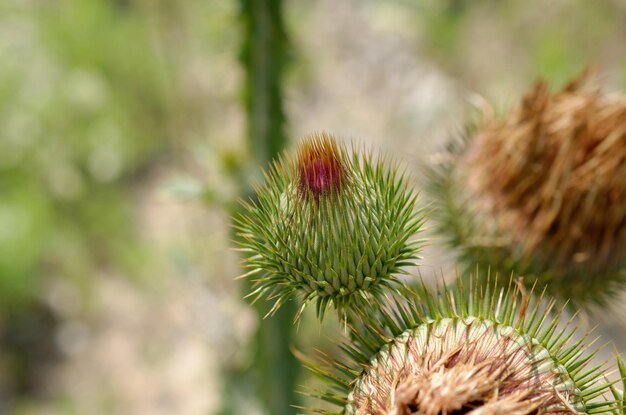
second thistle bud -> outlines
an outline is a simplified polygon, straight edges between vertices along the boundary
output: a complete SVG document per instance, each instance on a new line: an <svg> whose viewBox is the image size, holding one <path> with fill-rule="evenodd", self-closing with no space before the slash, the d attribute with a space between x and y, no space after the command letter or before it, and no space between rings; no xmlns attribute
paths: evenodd
<svg viewBox="0 0 626 415"><path fill-rule="evenodd" d="M243 248L250 253L247 264L257 286L251 295L262 296L275 300L273 311L294 294L302 299L302 310L308 302L315 301L320 319L329 305L343 314L350 308L374 301L395 284L403 266L410 265L416 260L421 243L412 239L422 225L423 217L415 207L416 197L407 187L405 179L381 160L374 160L372 156L349 151L327 133L306 137L299 145L296 159L286 157L275 163L267 175L265 183L257 189L257 200L245 205L246 211L238 221Z"/></svg>

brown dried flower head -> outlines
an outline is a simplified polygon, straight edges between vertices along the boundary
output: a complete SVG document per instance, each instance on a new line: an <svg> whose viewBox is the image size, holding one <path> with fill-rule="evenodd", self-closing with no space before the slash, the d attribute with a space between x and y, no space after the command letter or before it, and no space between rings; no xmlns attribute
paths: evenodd
<svg viewBox="0 0 626 415"><path fill-rule="evenodd" d="M538 413L554 415L578 413L573 406L576 399L574 383L564 375L565 369L557 365L543 346L531 342L509 327L499 327L490 322L476 319L460 320L444 319L431 326L408 332L401 338L396 339L383 351L386 355L381 361L373 360L370 367L356 382L347 414L397 415L484 414L523 414Z"/></svg>
<svg viewBox="0 0 626 415"><path fill-rule="evenodd" d="M485 286L474 285L466 291L461 279L455 287L435 294L425 289L419 292L405 292L402 298L384 308L376 321L368 320L364 328L354 329L352 342L344 345L345 358L324 362L323 368L309 363L310 368L327 379L334 387L320 397L341 406L339 412L319 411L325 414L352 415L510 415L621 414L622 395L612 389L612 384L604 379L604 365L587 367L595 352L588 352L585 339L570 343L577 330L570 323L560 323L561 312L554 312L554 301L545 301L542 295L537 298L527 293L522 282L510 283L507 288L497 289L498 283L489 283Z"/></svg>
<svg viewBox="0 0 626 415"><path fill-rule="evenodd" d="M603 302L619 283L626 281L626 99L623 95L604 93L589 80L590 73L586 72L553 94L545 82L539 82L523 99L519 107L500 118L490 119L470 133L466 143L454 154L450 163L435 179L434 195L441 203L445 218L439 227L465 255L471 268L477 261L506 273L512 270L524 276L531 284L535 279L549 283L550 290L568 299Z"/></svg>
<svg viewBox="0 0 626 415"><path fill-rule="evenodd" d="M467 168L471 173L469 184L487 207L500 218L499 227L512 230L514 237L522 243L524 253L530 255L539 247L546 244L554 250L560 263L572 263L592 260L603 264L616 258L623 259L626 245L626 99L622 96L609 96L583 84L584 78L572 82L559 92L551 94L545 82L540 82L524 99L521 106L515 111L482 129L473 142L466 158Z"/></svg>

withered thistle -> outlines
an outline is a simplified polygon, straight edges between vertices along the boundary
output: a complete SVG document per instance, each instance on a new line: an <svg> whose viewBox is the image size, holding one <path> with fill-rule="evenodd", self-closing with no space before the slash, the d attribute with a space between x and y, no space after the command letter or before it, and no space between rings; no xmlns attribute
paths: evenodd
<svg viewBox="0 0 626 415"><path fill-rule="evenodd" d="M527 295L523 285L509 284L507 288L496 289L496 284L490 284L483 288L470 287L466 292L460 280L454 289L446 288L435 294L425 289L415 293L406 293L404 299L383 307L381 321L372 321L365 330L353 335L357 340L343 345L344 356L340 359L307 365L330 384L329 390L317 396L339 406L338 411L324 410L315 411L322 414L361 415L426 415L457 414L480 415L505 414L510 415L621 414L623 396L604 376L606 369L603 365L588 367L596 351L588 351L586 336L575 341L576 328L572 326L573 318L566 324L558 323L562 309L554 313L554 301L545 302L542 295L536 300L529 301L533 292Z"/></svg>
<svg viewBox="0 0 626 415"><path fill-rule="evenodd" d="M255 288L250 295L257 298L264 297L274 301L270 314L291 297L298 297L302 303L299 314L309 302L315 301L320 320L329 306L334 307L343 317L349 309L370 306L398 286L397 275L417 260L421 242L413 238L423 223L423 215L416 207L416 196L407 186L405 178L383 160L357 151L350 151L328 134L323 133L306 137L297 147L297 157L293 158L288 155L276 161L265 175L265 182L256 188L256 199L245 204L245 211L238 221L242 248L249 253L246 264L250 270L245 276L254 280Z"/></svg>
<svg viewBox="0 0 626 415"><path fill-rule="evenodd" d="M550 92L545 82L539 82L523 99L518 108L498 119L488 120L470 129L462 141L451 145L444 163L431 169L430 192L438 208L435 217L438 229L461 255L461 262L471 269L478 264L507 274L512 271L523 276L528 283L548 284L551 293L572 301L577 306L603 302L626 283L626 97L617 94L609 95L590 84L585 73L554 94Z"/></svg>

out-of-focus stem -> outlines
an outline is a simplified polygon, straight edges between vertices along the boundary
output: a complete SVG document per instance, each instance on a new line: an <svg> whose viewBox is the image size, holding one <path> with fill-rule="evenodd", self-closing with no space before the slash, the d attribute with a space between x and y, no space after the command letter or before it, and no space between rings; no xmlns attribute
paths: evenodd
<svg viewBox="0 0 626 415"><path fill-rule="evenodd" d="M287 37L282 18L282 0L240 0L241 16L244 28L244 35L241 59L245 70L245 101L248 123L248 137L249 149L257 168L261 166L265 167L284 147L287 141L284 131L284 123L285 119L282 104L282 82L287 50ZM259 397L269 414L276 415L296 414L296 409L291 406L299 402L294 390L300 366L289 349L293 330L293 317L296 311L294 304L286 304L276 315L261 322L257 336L254 367L258 377ZM260 316L264 316L268 309L264 301L254 305Z"/></svg>

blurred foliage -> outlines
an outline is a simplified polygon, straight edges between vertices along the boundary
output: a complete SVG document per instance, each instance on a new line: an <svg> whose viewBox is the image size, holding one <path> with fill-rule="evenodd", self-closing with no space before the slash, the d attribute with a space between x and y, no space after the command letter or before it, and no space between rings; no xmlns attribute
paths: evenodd
<svg viewBox="0 0 626 415"><path fill-rule="evenodd" d="M147 23L131 3L88 0L79 2L9 2L0 6L0 177L0 306L4 309L17 307L31 300L40 287L44 276L61 275L87 285L95 265L121 264L132 265L135 252L132 236L131 193L133 181L144 173L165 146L167 136L166 119L168 108L160 62L151 43Z"/></svg>
<svg viewBox="0 0 626 415"><path fill-rule="evenodd" d="M41 366L55 356L54 336L59 317L44 298L50 286L61 281L72 286L79 299L77 314L87 310L91 283L105 270L124 270L126 275L139 276L145 253L135 237L133 208L137 183L159 159L167 147L167 117L169 108L161 62L152 43L148 22L133 2L85 0L78 2L7 1L0 5L0 332L1 399L11 399L11 394L36 393Z"/></svg>
<svg viewBox="0 0 626 415"><path fill-rule="evenodd" d="M619 1L591 2L580 0L565 2L552 2L541 0L503 2L491 0L474 1L466 0L424 1L412 9L421 27L421 42L427 55L459 79L470 85L475 85L478 81L482 87L499 88L505 82L510 85L521 80L545 79L552 83L561 84L590 64L597 64L620 80L626 72L626 55L620 45L626 32L626 22L619 17L624 15L624 3Z"/></svg>

